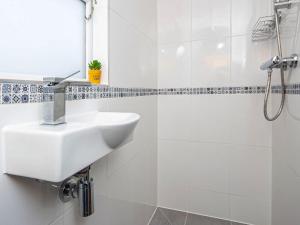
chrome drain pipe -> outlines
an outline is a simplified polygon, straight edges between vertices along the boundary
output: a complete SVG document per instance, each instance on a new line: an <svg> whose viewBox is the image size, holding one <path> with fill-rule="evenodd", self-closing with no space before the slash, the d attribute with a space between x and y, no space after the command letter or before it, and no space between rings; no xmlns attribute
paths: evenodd
<svg viewBox="0 0 300 225"><path fill-rule="evenodd" d="M59 196L61 201L64 202L68 202L74 199L78 198L79 202L80 215L83 217L87 217L93 214L94 212L94 191L93 178L90 178L90 167L88 167L66 180L60 185L59 190Z"/></svg>
<svg viewBox="0 0 300 225"><path fill-rule="evenodd" d="M94 212L94 196L93 179L88 177L90 176L89 175L79 180L78 195L80 210L80 215L83 217L87 217L93 214Z"/></svg>

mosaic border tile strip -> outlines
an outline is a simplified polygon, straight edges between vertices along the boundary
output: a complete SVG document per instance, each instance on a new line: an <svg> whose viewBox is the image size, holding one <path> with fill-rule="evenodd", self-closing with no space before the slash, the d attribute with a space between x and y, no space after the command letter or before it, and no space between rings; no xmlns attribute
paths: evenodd
<svg viewBox="0 0 300 225"><path fill-rule="evenodd" d="M174 88L158 89L158 94L161 95L193 95L214 94L260 94L265 92L265 87L259 86L248 86L246 87L217 87L197 88Z"/></svg>
<svg viewBox="0 0 300 225"><path fill-rule="evenodd" d="M240 94L262 94L266 91L264 86L227 87L211 87L203 88L205 87L195 88L165 88L161 89L141 88L125 88L102 86L70 86L66 88L66 99L70 101L88 99L116 98L148 96L159 95L199 95ZM42 84L32 83L0 83L0 95L1 99L0 104L38 103L46 101L53 101L53 93L49 90L45 89ZM285 86L285 92L288 94L300 95L300 83ZM282 91L280 86L272 86L272 93L276 94L280 94Z"/></svg>

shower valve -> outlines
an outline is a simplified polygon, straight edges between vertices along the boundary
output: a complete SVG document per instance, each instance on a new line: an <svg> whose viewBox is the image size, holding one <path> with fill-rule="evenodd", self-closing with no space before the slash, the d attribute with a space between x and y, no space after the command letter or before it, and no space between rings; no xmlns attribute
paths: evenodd
<svg viewBox="0 0 300 225"><path fill-rule="evenodd" d="M287 70L289 68L296 68L298 64L299 58L297 54L293 54L289 57L287 57L280 59L279 55L272 58L266 62L261 65L260 69L263 70L271 70L274 68L282 68L285 70Z"/></svg>

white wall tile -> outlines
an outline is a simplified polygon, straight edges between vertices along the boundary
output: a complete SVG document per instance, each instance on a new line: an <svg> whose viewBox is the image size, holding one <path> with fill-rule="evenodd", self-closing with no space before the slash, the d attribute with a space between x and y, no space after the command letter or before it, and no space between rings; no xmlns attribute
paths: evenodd
<svg viewBox="0 0 300 225"><path fill-rule="evenodd" d="M273 181L272 186L273 190L272 197L272 225L278 225L283 223L290 224L298 224L300 221L300 217L297 208L299 208L299 200L300 196L298 191L300 186L299 167L298 163L299 155L298 151L299 141L298 135L300 127L299 108L298 104L295 103L299 101L299 95L288 95L284 111L278 120L273 124L273 139L272 143L273 149L272 171L273 175ZM280 100L279 96L272 95L272 103L274 108L278 106Z"/></svg>
<svg viewBox="0 0 300 225"><path fill-rule="evenodd" d="M272 135L272 123L268 122L264 117L263 112L263 107L264 95L256 94L250 95L238 95L230 96L231 100L230 105L232 117L231 123L232 141L233 143L240 144L256 146L260 146L271 147Z"/></svg>
<svg viewBox="0 0 300 225"><path fill-rule="evenodd" d="M186 173L190 171L186 168L187 156L188 152L190 152L192 147L190 143L181 141L173 141L159 140L158 145L159 150L158 153L158 205L164 207L182 210L187 211L186 189L187 179Z"/></svg>
<svg viewBox="0 0 300 225"><path fill-rule="evenodd" d="M188 140L190 136L191 114L191 100L190 96L178 95L180 96L158 96L158 137L161 139L171 139L184 140Z"/></svg>
<svg viewBox="0 0 300 225"><path fill-rule="evenodd" d="M230 210L228 202L229 204L229 195L224 193L215 192L208 190L202 189L198 189L190 188L187 193L188 203L188 211L194 213L202 215L208 215L213 217L229 219Z"/></svg>
<svg viewBox="0 0 300 225"><path fill-rule="evenodd" d="M157 161L157 155L156 148L152 148L147 151L143 151L143 153L139 155L139 157L134 158L131 162L129 166L130 175L131 179L130 180L134 186L132 190L133 194L131 201L144 205L145 208L149 207L153 209L157 206L157 179L154 180L153 178L157 178L157 163L153 163ZM139 210L138 207L136 207L136 210Z"/></svg>
<svg viewBox="0 0 300 225"><path fill-rule="evenodd" d="M110 16L110 79L110 85L122 87L149 87L153 88L157 86L156 74L157 74L156 68L157 60L157 51L156 42L137 30L133 27L115 12L111 11Z"/></svg>
<svg viewBox="0 0 300 225"><path fill-rule="evenodd" d="M256 197L260 196L260 199L265 199L265 201L270 201L271 177L271 149L269 148L249 147L251 146L234 145L230 150L229 159L230 171L229 180L230 190L230 194L251 197Z"/></svg>
<svg viewBox="0 0 300 225"><path fill-rule="evenodd" d="M54 222L49 225L64 225L63 218L64 217L61 217L59 218Z"/></svg>
<svg viewBox="0 0 300 225"><path fill-rule="evenodd" d="M159 176L158 189L159 205L182 210L186 208L191 212L246 222L257 221L257 225L269 225L270 209L270 191L271 176L270 172L272 125L264 120L262 111L263 103L263 95L200 95L196 96L159 96L158 112L159 162L158 172ZM194 87L265 85L266 79L265 73L259 70L260 64L271 57L271 42L252 43L250 34L257 19L261 16L271 15L271 2L267 0L221 1L217 0L207 1L201 0L181 1L172 1L173 6L166 0L158 0L158 21L159 33L158 42L162 43L159 48L159 71L158 78L159 87L183 87L189 84ZM175 56L175 49L183 43L191 46L191 61L187 57L180 61ZM190 61L191 63L191 75L189 81L180 76L183 72L187 73ZM177 2L185 7L176 7ZM162 57L162 51L167 54ZM261 205L255 208L255 204ZM187 26L191 23L192 27Z"/></svg>
<svg viewBox="0 0 300 225"><path fill-rule="evenodd" d="M271 1L267 0L232 0L232 34L234 35L238 35L242 34L251 33L252 29L259 17L264 16L270 16L274 13L271 10Z"/></svg>
<svg viewBox="0 0 300 225"><path fill-rule="evenodd" d="M298 19L299 13L299 6L298 8L297 4L292 4L290 8L287 10L285 9L281 10L282 16L282 18L280 26L281 37L284 38L295 38L296 35L298 35L298 26L299 17Z"/></svg>
<svg viewBox="0 0 300 225"><path fill-rule="evenodd" d="M217 144L211 143L194 143L183 141L174 141L160 140L158 150L158 202L159 206L200 213L196 207L198 201L202 202L202 199L204 192L208 192L210 197L216 195L216 198L223 201L225 197L225 193L228 193L228 175L229 165L228 156L230 145ZM212 202L207 205L205 203L201 203L202 213L222 217L226 216L222 214L209 214L213 207ZM200 197L198 198L196 193L200 192ZM227 209L229 206L227 201L226 205ZM204 198L208 201L210 199ZM222 209L216 209L217 211Z"/></svg>
<svg viewBox="0 0 300 225"><path fill-rule="evenodd" d="M213 0L209 1L203 0L192 0L192 39L197 40L201 38L207 38L223 36L229 36L231 31L230 25L231 11L231 0Z"/></svg>
<svg viewBox="0 0 300 225"><path fill-rule="evenodd" d="M192 42L192 75L191 79L193 87L221 86L225 86L229 84L230 76L230 39L221 37L219 38L215 38L205 39L197 41Z"/></svg>
<svg viewBox="0 0 300 225"><path fill-rule="evenodd" d="M273 175L272 190L272 225L289 224L300 224L300 219L299 213L297 210L299 207L299 201L300 197L299 192L300 181L299 174L299 141L298 134L300 129L299 106L297 103L299 100L299 95L286 95L287 98L284 110L278 120L273 123L273 135L272 144L273 150L272 171ZM290 54L299 52L299 9L291 7L293 8L283 12L283 20L281 26L283 52L284 56L289 56ZM299 82L299 77L295 74L298 74L299 68L292 71L287 72L285 76L285 80L287 84L291 84L295 82ZM273 113L277 111L280 101L280 95L272 95L272 103ZM274 54L277 54L276 47L274 43ZM275 72L276 76L280 76L278 72Z"/></svg>
<svg viewBox="0 0 300 225"><path fill-rule="evenodd" d="M177 87L189 87L191 84L191 43L180 43L182 44L170 45L159 45L158 50L158 88Z"/></svg>
<svg viewBox="0 0 300 225"><path fill-rule="evenodd" d="M187 197L187 191L185 186L180 184L174 185L166 179L166 182L162 182L157 185L159 185L158 194L158 207L161 207L173 209L181 211L187 211L187 200L186 195Z"/></svg>
<svg viewBox="0 0 300 225"><path fill-rule="evenodd" d="M6 175L1 175L0 179L1 187L0 186L2 202L6 204L1 204L0 207L1 223L9 225L19 224L30 225L39 225L43 223L48 224L54 222L57 218L63 214L63 205L58 198L57 194L57 190L55 189L32 180L18 177L9 177Z"/></svg>
<svg viewBox="0 0 300 225"><path fill-rule="evenodd" d="M158 42L162 44L171 43L178 43L189 41L191 40L191 0L157 0L158 8Z"/></svg>
<svg viewBox="0 0 300 225"><path fill-rule="evenodd" d="M200 188L217 192L228 193L229 189L228 185L229 171L229 150L231 149L231 145L226 144L206 143L191 143L192 147L190 151L188 149L182 153L187 156L181 158L183 161L185 158L185 174L188 186L192 188ZM164 151L165 149L160 150Z"/></svg>
<svg viewBox="0 0 300 225"><path fill-rule="evenodd" d="M276 151L276 156L278 157L282 157L282 160L292 169L295 174L295 175L300 177L300 168L299 164L300 154L298 149L299 147L299 138L297 134L299 130L299 120L297 117L292 119L291 117L294 115L295 111L292 112L292 106L294 109L297 108L290 105L295 105L296 101L291 102L291 98L287 99L289 100L287 107L289 107L289 112L288 112L282 116L286 116L286 119L284 121L284 129L286 129L286 134L282 135L281 133L279 139L280 140L284 140L283 143L278 144L275 149ZM299 100L299 96L293 96L295 100Z"/></svg>
<svg viewBox="0 0 300 225"><path fill-rule="evenodd" d="M189 140L205 142L227 143L231 143L232 117L232 111L235 109L230 107L232 101L231 96L225 95L198 95L194 96L188 96L191 100L192 104L191 117L190 134L190 138Z"/></svg>
<svg viewBox="0 0 300 225"><path fill-rule="evenodd" d="M230 219L234 221L238 221L251 224L260 225L271 225L270 202L267 202L259 198L235 196L231 195L233 196L230 196Z"/></svg>
<svg viewBox="0 0 300 225"><path fill-rule="evenodd" d="M93 177L94 183L94 192L96 195L100 195L107 196L108 194L108 188L109 186L107 180L107 166L108 162L107 157L105 157L95 162L91 167L91 176ZM65 207L66 208L69 206Z"/></svg>
<svg viewBox="0 0 300 225"><path fill-rule="evenodd" d="M267 75L266 71L261 71L260 68L261 64L271 58L271 41L257 42L252 42L250 35L243 35L241 36L236 36L232 37L231 64L231 85L242 86L249 86L266 85Z"/></svg>
<svg viewBox="0 0 300 225"><path fill-rule="evenodd" d="M157 159L156 153L153 153L153 150L149 151L148 149L142 148L145 150L139 154L132 159L117 170L113 171L114 172L109 171L107 176L108 196L120 200L130 202L136 202L140 204L149 205L156 205L156 195L157 181L149 178L157 176L157 171L156 167L157 165L152 162Z"/></svg>
<svg viewBox="0 0 300 225"><path fill-rule="evenodd" d="M178 185L184 187L187 183L189 179L187 175L190 171L187 164L189 161L189 156L192 152L192 144L188 142L182 141L175 141L159 140L158 145L161 151L158 152L158 179L160 186L166 183L166 181L174 186Z"/></svg>
<svg viewBox="0 0 300 225"><path fill-rule="evenodd" d="M273 135L272 142L273 153L272 168L273 177L272 184L272 225L279 225L283 223L288 224L296 224L300 223L300 218L297 209L299 206L299 188L300 184L299 173L299 167L298 162L299 156L298 152L299 140L297 133L299 133L300 127L300 119L299 115L300 109L297 103L299 100L299 95L287 95L286 98L285 107L279 119L273 123L272 130ZM288 56L291 54L299 52L299 9L292 7L292 9L283 12L283 20L281 24L283 55ZM292 71L286 72L285 78L286 84L291 84L295 82L299 82L299 78L297 75L299 68ZM281 99L280 95L272 95L272 109L273 115L278 109ZM275 82L279 84L279 72L275 72ZM273 44L273 55L277 54L276 43Z"/></svg>
<svg viewBox="0 0 300 225"><path fill-rule="evenodd" d="M156 1L142 0L129 0L125 1L121 0L110 0L110 4L109 4L111 9L118 14L123 18L129 23L137 29L141 31L154 40L158 39L156 33L157 26L156 18L157 8Z"/></svg>
<svg viewBox="0 0 300 225"><path fill-rule="evenodd" d="M298 224L300 220L300 216L298 210L297 210L300 206L300 196L299 192L300 182L300 177L296 176L294 172L276 153L273 158L273 181L272 204L272 225L278 225L283 223L290 224ZM286 148L280 149L280 152L286 150ZM275 146L276 149L279 146Z"/></svg>

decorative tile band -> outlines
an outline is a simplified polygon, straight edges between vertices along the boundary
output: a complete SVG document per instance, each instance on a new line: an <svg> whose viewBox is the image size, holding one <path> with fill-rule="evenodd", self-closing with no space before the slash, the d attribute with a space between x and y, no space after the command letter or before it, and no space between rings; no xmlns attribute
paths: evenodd
<svg viewBox="0 0 300 225"><path fill-rule="evenodd" d="M194 95L221 94L260 94L265 92L265 87L255 86L250 86L248 87L218 87L198 88L176 88L158 89L158 94L161 95Z"/></svg>
<svg viewBox="0 0 300 225"><path fill-rule="evenodd" d="M264 86L229 87L218 87L196 88L166 88L162 89L140 88L123 88L103 86L70 86L66 88L66 98L68 101L88 99L115 98L147 96L160 95L197 95L236 94L262 94L266 91ZM53 100L53 92L43 88L42 84L31 83L1 83L0 88L1 104L35 103ZM298 84L287 85L285 91L288 94L295 94L300 95L300 83ZM281 93L281 86L272 86L272 93L277 94Z"/></svg>

